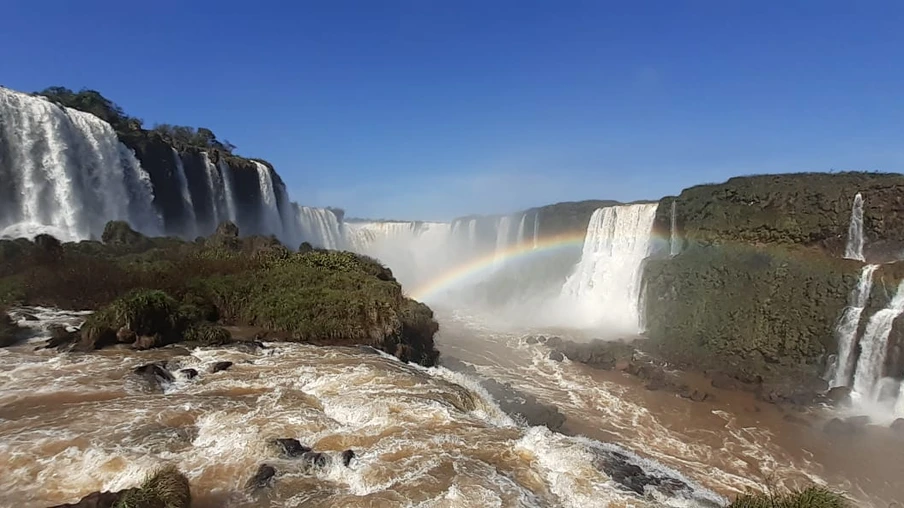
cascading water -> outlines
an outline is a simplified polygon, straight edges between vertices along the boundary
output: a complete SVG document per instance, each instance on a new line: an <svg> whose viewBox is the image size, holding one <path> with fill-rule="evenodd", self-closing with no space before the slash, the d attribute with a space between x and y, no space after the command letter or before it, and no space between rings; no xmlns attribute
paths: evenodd
<svg viewBox="0 0 904 508"><path fill-rule="evenodd" d="M300 226L300 240L308 242L315 247L331 249L340 249L345 247L345 240L342 233L340 224L335 214L329 210L296 205L297 222Z"/></svg>
<svg viewBox="0 0 904 508"><path fill-rule="evenodd" d="M670 217L670 256L674 257L680 253L681 248L680 241L681 241L677 231L677 201L673 200L671 204Z"/></svg>
<svg viewBox="0 0 904 508"><path fill-rule="evenodd" d="M856 339L861 315L868 301L872 286L873 274L879 265L867 265L862 268L858 284L851 293L849 303L845 309L835 331L838 347L838 355L835 367L835 371L831 381L831 386L847 386L850 382L855 359L854 355L856 348Z"/></svg>
<svg viewBox="0 0 904 508"><path fill-rule="evenodd" d="M511 217L507 216L499 217L496 232L496 238L494 262L493 261L494 267L499 267L505 262L504 254L509 242L511 223Z"/></svg>
<svg viewBox="0 0 904 508"><path fill-rule="evenodd" d="M523 213L521 217L518 228L516 240L516 245L520 245L524 242L526 225L527 213Z"/></svg>
<svg viewBox="0 0 904 508"><path fill-rule="evenodd" d="M277 203L277 199L271 174L269 168L260 162L253 161L258 173L261 197L260 226L262 232L266 234L272 234L281 237L283 233L283 226Z"/></svg>
<svg viewBox="0 0 904 508"><path fill-rule="evenodd" d="M160 234L161 219L152 206L153 196L149 177L129 149L120 143L112 127L95 116L68 108L62 108L43 98L16 92L0 87L0 180L6 188L0 208L0 236L33 236L39 233L50 233L64 240L79 240L100 236L108 220L126 220L144 233Z"/></svg>
<svg viewBox="0 0 904 508"><path fill-rule="evenodd" d="M458 245L452 238L450 223L410 222L349 222L344 225L346 243L351 250L376 258L390 267L403 285L416 285L450 263Z"/></svg>
<svg viewBox="0 0 904 508"><path fill-rule="evenodd" d="M865 260L863 253L864 240L863 235L863 199L861 193L857 193L854 199L849 227L846 247L844 257L847 259L853 259L863 261Z"/></svg>
<svg viewBox="0 0 904 508"><path fill-rule="evenodd" d="M869 320L861 342L861 353L854 374L853 392L862 400L873 401L877 400L879 395L875 389L878 381L883 375L888 346L888 339L895 319L904 312L904 280L899 285L893 298L886 308L875 313Z"/></svg>
<svg viewBox="0 0 904 508"><path fill-rule="evenodd" d="M183 203L185 211L186 223L184 228L184 232L187 237L193 239L197 234L197 221L193 201L185 172L183 161L179 153L173 147L172 151L175 167L175 174Z"/></svg>
<svg viewBox="0 0 904 508"><path fill-rule="evenodd" d="M210 200L211 217L213 218L213 227L209 229L213 231L220 222L228 219L228 215L225 211L226 207L226 202L224 184L223 179L216 167L210 160L209 156L206 152L202 152L201 155L206 171L206 178Z"/></svg>
<svg viewBox="0 0 904 508"><path fill-rule="evenodd" d="M538 246L539 236L539 210L537 210L534 215L533 232L533 240L532 245L535 250Z"/></svg>
<svg viewBox="0 0 904 508"><path fill-rule="evenodd" d="M222 176L226 205L226 215L229 220L235 222L237 219L237 209L232 171L228 164L221 159L218 164L218 167Z"/></svg>
<svg viewBox="0 0 904 508"><path fill-rule="evenodd" d="M613 332L636 333L640 328L639 300L641 289L642 263L649 253L652 241L652 228L658 204L652 203L607 207L596 210L590 219L580 261L563 286L560 298L571 325L589 328L605 327Z"/></svg>

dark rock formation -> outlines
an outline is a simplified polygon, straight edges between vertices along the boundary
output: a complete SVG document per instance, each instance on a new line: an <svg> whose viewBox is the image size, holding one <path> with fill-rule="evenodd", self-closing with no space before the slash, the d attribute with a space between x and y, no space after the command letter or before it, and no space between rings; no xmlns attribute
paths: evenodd
<svg viewBox="0 0 904 508"><path fill-rule="evenodd" d="M261 464L254 475L246 483L245 488L251 491L255 491L272 486L273 480L276 474L276 468L266 464Z"/></svg>
<svg viewBox="0 0 904 508"><path fill-rule="evenodd" d="M280 455L284 457L293 458L300 457L313 450L311 448L301 444L297 439L291 438L277 438L272 441L272 444L280 451Z"/></svg>
<svg viewBox="0 0 904 508"><path fill-rule="evenodd" d="M342 452L341 457L342 462L345 467L349 467L350 463L354 459L356 455L354 451L349 449Z"/></svg>
<svg viewBox="0 0 904 508"><path fill-rule="evenodd" d="M646 472L643 468L625 454L609 450L593 450L594 454L593 466L602 471L614 481L626 489L640 495L644 495L647 487L655 488L668 495L672 495L683 490L689 490L689 485L678 479Z"/></svg>
<svg viewBox="0 0 904 508"><path fill-rule="evenodd" d="M140 377L153 389L162 390L163 384L173 382L175 379L167 369L165 364L161 362L154 362L156 363L145 364L134 369L133 373Z"/></svg>
<svg viewBox="0 0 904 508"><path fill-rule="evenodd" d="M565 359L565 355L563 353L554 350L549 352L548 357L551 360L557 362L561 362Z"/></svg>
<svg viewBox="0 0 904 508"><path fill-rule="evenodd" d="M904 418L899 418L894 420L890 426L890 429L894 432L899 435L904 436Z"/></svg>
<svg viewBox="0 0 904 508"><path fill-rule="evenodd" d="M660 201L654 227L655 232L669 237L672 201L676 201L676 220L679 232L689 246L702 245L729 245L733 244L803 246L820 249L830 257L838 258L843 255L854 197L859 191L864 197L864 227L866 259L877 262L892 259L904 248L904 175L893 173L846 172L842 173L807 173L737 177L720 184L699 185L683 190L678 197L666 197Z"/></svg>
<svg viewBox="0 0 904 508"><path fill-rule="evenodd" d="M117 341L120 343L132 344L137 338L136 333L125 326L122 326L116 334Z"/></svg>
<svg viewBox="0 0 904 508"><path fill-rule="evenodd" d="M330 461L330 457L320 452L307 451L301 455L301 459L306 469L310 470L315 469L321 469L327 466Z"/></svg>
<svg viewBox="0 0 904 508"><path fill-rule="evenodd" d="M229 361L220 361L213 364L210 369L210 373L214 373L226 370L233 366L233 362Z"/></svg>
<svg viewBox="0 0 904 508"><path fill-rule="evenodd" d="M80 335L78 331L69 331L66 326L54 324L48 327L48 331L51 336L43 347L46 349L57 348L55 349L63 350L71 347L80 341Z"/></svg>
<svg viewBox="0 0 904 508"><path fill-rule="evenodd" d="M635 350L634 346L618 341L605 341L596 339L586 343L568 341L555 337L547 340L546 345L559 352L572 361L582 363L598 369L609 370L613 369L619 360L632 360Z"/></svg>
<svg viewBox="0 0 904 508"><path fill-rule="evenodd" d="M198 376L198 371L195 369L191 368L187 368L185 369L178 370L180 374L187 379L192 379Z"/></svg>
<svg viewBox="0 0 904 508"><path fill-rule="evenodd" d="M851 387L840 386L838 387L833 387L827 392L826 397L834 406L843 406L850 405L851 401Z"/></svg>

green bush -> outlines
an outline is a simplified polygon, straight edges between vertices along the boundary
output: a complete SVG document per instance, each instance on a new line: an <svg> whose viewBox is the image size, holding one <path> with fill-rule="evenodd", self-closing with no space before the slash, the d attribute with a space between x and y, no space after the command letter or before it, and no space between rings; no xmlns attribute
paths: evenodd
<svg viewBox="0 0 904 508"><path fill-rule="evenodd" d="M191 494L188 479L177 469L173 466L167 466L156 471L147 477L139 488L129 490L114 504L115 508L189 508L191 504Z"/></svg>
<svg viewBox="0 0 904 508"><path fill-rule="evenodd" d="M200 322L189 327L184 334L184 340L204 346L220 346L232 342L231 333L224 328L208 322Z"/></svg>
<svg viewBox="0 0 904 508"><path fill-rule="evenodd" d="M746 494L738 496L727 508L848 508L853 507L843 495L832 491L826 488L817 486L812 486L807 488L779 494L768 493L756 494Z"/></svg>
<svg viewBox="0 0 904 508"><path fill-rule="evenodd" d="M165 292L157 290L140 290L133 291L91 315L81 328L83 343L98 348L110 344L115 338L116 332L122 327L128 328L139 336L150 336L159 334L166 343L175 342L188 325L185 317L180 311L179 303Z"/></svg>

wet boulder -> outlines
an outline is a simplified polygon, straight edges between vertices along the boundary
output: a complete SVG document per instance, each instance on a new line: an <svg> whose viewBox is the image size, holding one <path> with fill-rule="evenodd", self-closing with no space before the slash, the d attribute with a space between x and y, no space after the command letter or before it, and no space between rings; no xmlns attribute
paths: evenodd
<svg viewBox="0 0 904 508"><path fill-rule="evenodd" d="M192 379L198 376L198 372L196 369L190 368L185 368L187 369L183 369L179 370L179 374L183 376L184 378L188 379Z"/></svg>
<svg viewBox="0 0 904 508"><path fill-rule="evenodd" d="M172 374L167 370L165 365L161 362L156 362L136 367L132 372L146 382L151 388L155 389L162 390L164 384L171 383L175 380Z"/></svg>
<svg viewBox="0 0 904 508"><path fill-rule="evenodd" d="M210 368L210 373L216 373L221 371L225 371L233 366L233 362L229 361L220 361L213 364Z"/></svg>
<svg viewBox="0 0 904 508"><path fill-rule="evenodd" d="M349 449L342 452L341 457L342 462L345 467L349 467L350 463L354 459L356 455L354 451Z"/></svg>
<svg viewBox="0 0 904 508"><path fill-rule="evenodd" d="M894 420L890 426L890 429L895 433L900 436L904 436L904 418L899 418Z"/></svg>
<svg viewBox="0 0 904 508"><path fill-rule="evenodd" d="M634 347L620 341L608 341L597 339L584 343L559 339L555 341L548 341L547 344L573 362L582 363L597 369L608 370L613 369L618 361L633 358L635 351Z"/></svg>
<svg viewBox="0 0 904 508"><path fill-rule="evenodd" d="M158 347L164 344L163 338L159 333L154 335L145 335L137 337L131 347L136 350L146 350Z"/></svg>
<svg viewBox="0 0 904 508"><path fill-rule="evenodd" d="M130 344L135 342L137 338L137 334L126 326L122 326L116 333L117 342L121 343Z"/></svg>
<svg viewBox="0 0 904 508"><path fill-rule="evenodd" d="M551 360L557 362L561 362L564 360L565 356L561 352L553 350L555 351L549 351L548 358Z"/></svg>
<svg viewBox="0 0 904 508"><path fill-rule="evenodd" d="M614 481L626 489L640 495L644 495L647 488L654 488L665 494L670 496L682 491L690 491L689 485L679 479L646 471L633 459L627 455L613 450L593 450L595 456L593 460L593 466L602 471Z"/></svg>
<svg viewBox="0 0 904 508"><path fill-rule="evenodd" d="M851 388L846 386L832 387L826 394L826 397L831 404L835 406L846 406L851 404Z"/></svg>
<svg viewBox="0 0 904 508"><path fill-rule="evenodd" d="M57 348L59 351L75 345L79 341L80 337L78 330L70 331L66 326L55 324L48 327L48 332L50 333L50 337L43 348L48 349Z"/></svg>
<svg viewBox="0 0 904 508"><path fill-rule="evenodd" d="M827 434L834 436L852 435L857 433L860 429L848 421L837 418L833 418L824 425L823 431Z"/></svg>
<svg viewBox="0 0 904 508"><path fill-rule="evenodd" d="M272 486L273 480L276 474L275 468L267 464L260 464L256 472L246 483L245 488L253 492L262 489Z"/></svg>
<svg viewBox="0 0 904 508"><path fill-rule="evenodd" d="M330 457L320 452L309 451L302 454L301 458L306 470L322 469L328 466L330 462Z"/></svg>
<svg viewBox="0 0 904 508"><path fill-rule="evenodd" d="M544 404L531 394L516 390L511 385L502 383L492 379L481 380L480 384L497 402L500 408L504 412L517 420L521 420L532 426L544 426L554 431L559 430L567 418L553 405Z"/></svg>
<svg viewBox="0 0 904 508"><path fill-rule="evenodd" d="M280 452L283 457L295 458L303 456L304 454L312 451L312 449L300 443L297 439L291 438L277 438L271 442Z"/></svg>

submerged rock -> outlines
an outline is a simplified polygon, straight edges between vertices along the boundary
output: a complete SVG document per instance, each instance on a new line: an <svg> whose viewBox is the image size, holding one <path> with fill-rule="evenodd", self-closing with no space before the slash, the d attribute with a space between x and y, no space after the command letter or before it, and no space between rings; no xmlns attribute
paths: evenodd
<svg viewBox="0 0 904 508"><path fill-rule="evenodd" d="M69 331L67 327L62 325L55 324L48 327L51 336L46 343L44 347L46 349L56 348L57 349L62 350L75 345L79 340L80 336L78 331Z"/></svg>
<svg viewBox="0 0 904 508"><path fill-rule="evenodd" d="M154 389L162 390L164 383L172 383L175 379L162 362L154 362L156 363L145 364L134 369L133 373L143 379Z"/></svg>
<svg viewBox="0 0 904 508"><path fill-rule="evenodd" d="M838 436L845 435L852 435L857 433L862 429L848 421L843 420L839 418L833 418L826 423L823 429L826 434Z"/></svg>
<svg viewBox="0 0 904 508"><path fill-rule="evenodd" d="M904 436L904 418L899 418L894 420L890 426L890 429L894 432L899 435Z"/></svg>
<svg viewBox="0 0 904 508"><path fill-rule="evenodd" d="M281 455L292 458L299 457L312 450L311 448L301 444L297 439L291 438L276 438L271 443L279 449Z"/></svg>
<svg viewBox="0 0 904 508"><path fill-rule="evenodd" d="M185 368L187 369L182 369L178 372L187 379L191 379L195 378L198 374L198 370L191 368Z"/></svg>
<svg viewBox="0 0 904 508"><path fill-rule="evenodd" d="M273 480L275 476L276 472L275 468L267 464L261 464L254 475L246 483L245 487L247 490L254 491L272 486Z"/></svg>
<svg viewBox="0 0 904 508"><path fill-rule="evenodd" d="M634 463L632 459L625 454L609 450L595 450L595 457L592 464L597 468L602 471L614 481L626 489L643 496L647 487L653 487L670 496L680 491L689 490L689 486L684 482L678 479L646 472L640 465Z"/></svg>
<svg viewBox="0 0 904 508"><path fill-rule="evenodd" d="M321 469L327 466L330 461L330 457L320 452L309 451L302 454L301 458L307 470L316 468L317 469Z"/></svg>
<svg viewBox="0 0 904 508"><path fill-rule="evenodd" d="M356 455L354 451L349 449L342 452L341 456L342 462L345 467L348 467L353 458L355 458Z"/></svg>
<svg viewBox="0 0 904 508"><path fill-rule="evenodd" d="M557 351L550 351L548 357L551 360L557 362L561 362L563 361L565 357L561 352Z"/></svg>
<svg viewBox="0 0 904 508"><path fill-rule="evenodd" d="M210 373L214 373L226 370L233 366L233 362L229 361L220 361L213 364L210 369Z"/></svg>

